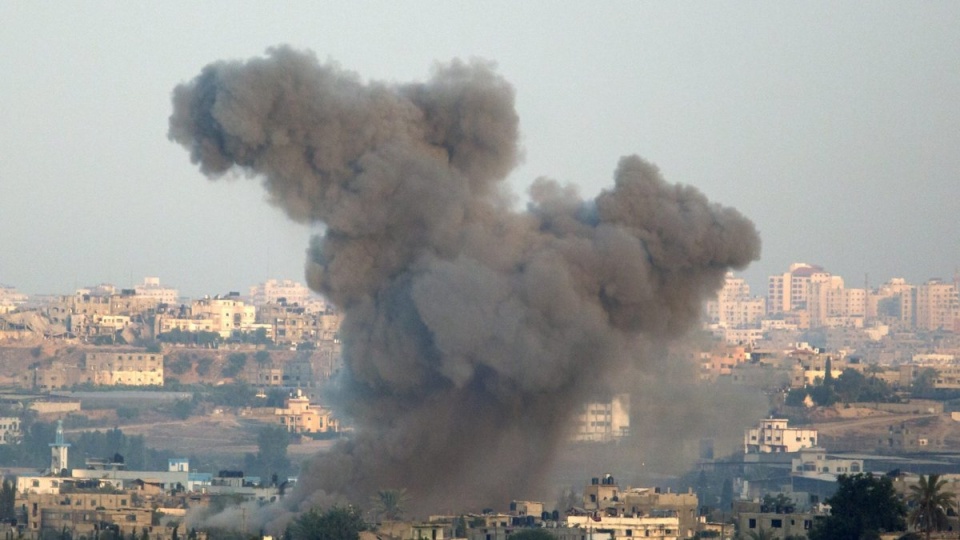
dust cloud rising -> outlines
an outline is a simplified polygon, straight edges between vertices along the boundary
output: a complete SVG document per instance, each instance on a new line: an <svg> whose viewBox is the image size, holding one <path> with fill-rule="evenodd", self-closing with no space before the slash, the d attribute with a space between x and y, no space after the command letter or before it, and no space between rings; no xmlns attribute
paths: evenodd
<svg viewBox="0 0 960 540"><path fill-rule="evenodd" d="M573 188L545 178L534 181L526 209L517 212L502 184L520 157L513 88L488 63L455 61L436 67L426 83L392 84L362 81L358 76L312 54L281 47L246 62L215 62L175 89L168 136L188 149L194 162L212 179L237 170L261 179L271 201L299 222L324 224L324 231L308 249L307 282L342 309L345 371L338 392L338 411L356 425L356 436L310 461L291 499L303 501L331 492L362 503L379 488L406 488L418 506L499 502L539 482L567 431L571 413L587 399L604 393L619 368L657 367L637 352L640 341L676 338L697 322L703 300L721 285L725 272L759 258L760 241L754 225L734 209L711 203L693 187L666 183L654 165L634 155L620 158L611 187L592 200L583 200Z"/></svg>

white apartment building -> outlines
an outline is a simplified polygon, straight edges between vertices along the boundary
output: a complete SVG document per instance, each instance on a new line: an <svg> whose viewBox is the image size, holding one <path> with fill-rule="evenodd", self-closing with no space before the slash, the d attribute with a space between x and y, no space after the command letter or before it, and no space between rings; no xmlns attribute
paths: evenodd
<svg viewBox="0 0 960 540"><path fill-rule="evenodd" d="M313 300L314 295L310 289L301 283L286 279L282 280L271 279L249 288L250 301L255 305L272 304L279 303L279 299L284 299L287 305L297 304L301 306L305 306L309 302Z"/></svg>
<svg viewBox="0 0 960 540"><path fill-rule="evenodd" d="M854 474L864 472L864 463L862 459L852 459L836 458L828 456L825 449L816 447L800 450L799 456L791 460L791 474L795 476L805 476L818 477L824 474L836 475L843 474Z"/></svg>
<svg viewBox="0 0 960 540"><path fill-rule="evenodd" d="M177 303L179 299L179 293L178 289L161 286L159 277L145 277L143 283L135 286L134 289L136 295L153 299L160 303L173 305Z"/></svg>
<svg viewBox="0 0 960 540"><path fill-rule="evenodd" d="M660 517L626 517L597 515L567 515L566 520L566 525L584 530L590 538L599 538L593 532L602 533L602 538L613 540L632 540L636 538L663 540L677 540L681 538L679 526L679 520L678 516Z"/></svg>
<svg viewBox="0 0 960 540"><path fill-rule="evenodd" d="M718 292L717 299L706 302L706 312L708 322L723 328L738 328L758 325L766 311L766 299L759 297L750 298L750 287L744 279L735 277L732 273L728 273L725 278L724 287Z"/></svg>
<svg viewBox="0 0 960 540"><path fill-rule="evenodd" d="M206 319L186 319L157 315L155 323L155 331L158 335L170 332L174 330L179 330L183 332L191 332L195 333L202 332L213 332L213 321Z"/></svg>
<svg viewBox="0 0 960 540"><path fill-rule="evenodd" d="M789 321L801 328L834 327L864 327L864 320L870 311L876 312L878 300L868 301L868 295L865 288L846 288L842 277L833 275L820 267L803 263L793 263L787 273L770 276L768 282L768 291L767 314L784 314Z"/></svg>
<svg viewBox="0 0 960 540"><path fill-rule="evenodd" d="M576 429L573 436L573 441L607 442L612 441L629 435L630 421L630 394L617 394L608 402L592 402L583 406L576 417Z"/></svg>
<svg viewBox="0 0 960 540"><path fill-rule="evenodd" d="M810 327L817 327L825 326L825 321L829 318L845 316L844 280L839 276L834 276L826 272L817 272L811 275L806 302L807 309L810 315Z"/></svg>
<svg viewBox="0 0 960 540"><path fill-rule="evenodd" d="M246 305L238 297L230 296L225 298L219 297L202 299L194 301L192 305L192 315L194 319L205 319L211 321L211 331L219 333L224 338L229 338L235 332L247 331L254 328L256 324L256 311L254 305Z"/></svg>
<svg viewBox="0 0 960 540"><path fill-rule="evenodd" d="M745 429L744 440L744 453L773 453L796 452L804 448L809 448L817 446L818 432L814 429L792 428L788 427L788 419L767 419L760 422L757 427Z"/></svg>
<svg viewBox="0 0 960 540"><path fill-rule="evenodd" d="M805 263L793 263L787 272L783 274L768 276L768 286L767 313L785 313L799 309L806 309L812 274L823 273L823 268Z"/></svg>

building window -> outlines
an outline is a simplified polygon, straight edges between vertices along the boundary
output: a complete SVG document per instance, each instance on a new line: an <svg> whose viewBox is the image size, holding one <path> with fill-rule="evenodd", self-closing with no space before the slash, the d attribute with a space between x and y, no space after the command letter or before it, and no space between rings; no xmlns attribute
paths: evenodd
<svg viewBox="0 0 960 540"><path fill-rule="evenodd" d="M748 524L748 528L751 529L755 529L756 527L756 519L754 518L750 518Z"/></svg>
<svg viewBox="0 0 960 540"><path fill-rule="evenodd" d="M771 527L774 528L782 528L782 519L772 519L771 522Z"/></svg>

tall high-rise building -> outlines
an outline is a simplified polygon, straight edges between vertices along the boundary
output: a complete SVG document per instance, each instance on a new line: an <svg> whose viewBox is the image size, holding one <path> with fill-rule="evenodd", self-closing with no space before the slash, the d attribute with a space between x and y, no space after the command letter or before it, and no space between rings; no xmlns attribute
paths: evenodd
<svg viewBox="0 0 960 540"><path fill-rule="evenodd" d="M732 273L727 273L723 288L719 291L716 299L708 301L706 305L707 320L723 328L738 328L749 327L758 325L766 310L766 300L760 296L751 298L749 286L744 279L735 277Z"/></svg>
<svg viewBox="0 0 960 540"><path fill-rule="evenodd" d="M932 279L915 289L915 324L917 328L927 330L948 329L953 331L960 317L960 300L956 284L945 282L939 279Z"/></svg>
<svg viewBox="0 0 960 540"><path fill-rule="evenodd" d="M805 263L793 263L787 273L769 276L768 285L767 313L785 313L800 309L807 309L807 305L812 275L825 273L823 268Z"/></svg>

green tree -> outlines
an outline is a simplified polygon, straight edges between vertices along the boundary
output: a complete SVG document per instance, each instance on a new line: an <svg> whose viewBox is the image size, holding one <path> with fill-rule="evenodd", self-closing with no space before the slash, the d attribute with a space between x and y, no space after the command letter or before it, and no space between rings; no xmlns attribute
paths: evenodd
<svg viewBox="0 0 960 540"><path fill-rule="evenodd" d="M375 495L371 497L375 515L379 519L383 519L395 521L401 519L404 513L404 506L408 499L406 489L381 489Z"/></svg>
<svg viewBox="0 0 960 540"><path fill-rule="evenodd" d="M0 487L0 519L5 520L11 519L15 517L15 502L16 492L14 484L9 480L5 479Z"/></svg>
<svg viewBox="0 0 960 540"><path fill-rule="evenodd" d="M199 360L197 364L196 369L197 374L201 376L205 376L209 374L213 361L210 357L204 357Z"/></svg>
<svg viewBox="0 0 960 540"><path fill-rule="evenodd" d="M830 515L816 520L808 535L809 540L864 540L878 538L880 532L906 531L906 508L895 492L890 478L885 476L876 477L871 474L860 473L853 475L840 475L837 480L838 488L834 495L824 501L831 506Z"/></svg>
<svg viewBox="0 0 960 540"><path fill-rule="evenodd" d="M358 512L351 507L334 507L323 513L317 508L313 508L294 519L288 526L284 536L292 540L357 540L361 531L366 530L366 526Z"/></svg>
<svg viewBox="0 0 960 540"><path fill-rule="evenodd" d="M929 539L933 531L940 531L948 528L947 511L954 503L954 494L943 490L946 481L936 474L932 474L925 477L921 474L918 485L910 485L910 493L908 497L908 502L912 508L909 515L909 523L918 530L924 532L927 540Z"/></svg>
<svg viewBox="0 0 960 540"><path fill-rule="evenodd" d="M938 376L937 370L928 367L920 371L914 379L911 390L911 395L914 397L922 397L934 394L934 384Z"/></svg>
<svg viewBox="0 0 960 540"><path fill-rule="evenodd" d="M191 358L186 354L182 353L172 360L168 354L168 358L169 360L165 362L165 369L176 375L181 375L191 370L192 366Z"/></svg>
<svg viewBox="0 0 960 540"><path fill-rule="evenodd" d="M846 403L865 402L888 402L893 400L895 396L892 390L886 382L873 376L868 377L851 368L846 368L836 380L834 387L836 393L840 400Z"/></svg>
<svg viewBox="0 0 960 540"><path fill-rule="evenodd" d="M289 434L283 426L269 426L261 429L258 433L258 451L256 455L248 454L245 459L245 468L263 479L267 479L275 474L282 479L288 476L291 470L291 463L287 455L290 438Z"/></svg>
<svg viewBox="0 0 960 540"><path fill-rule="evenodd" d="M195 406L194 400L190 399L177 399L174 403L171 410L174 417L181 420L186 420L193 413Z"/></svg>
<svg viewBox="0 0 960 540"><path fill-rule="evenodd" d="M774 533L771 531L760 527L757 531L747 531L745 538L752 540L773 540L776 538Z"/></svg>
<svg viewBox="0 0 960 540"><path fill-rule="evenodd" d="M788 392L784 402L786 406L799 407L805 405L805 401L810 392L805 388L794 388Z"/></svg>
<svg viewBox="0 0 960 540"><path fill-rule="evenodd" d="M816 405L827 407L832 405L837 402L837 395L833 388L833 384L827 384L825 380L822 384L815 386L809 390L809 395Z"/></svg>
<svg viewBox="0 0 960 540"><path fill-rule="evenodd" d="M232 378L237 376L243 370L246 365L247 359L247 355L244 353L235 353L228 356L227 365L222 371L223 376Z"/></svg>
<svg viewBox="0 0 960 540"><path fill-rule="evenodd" d="M783 493L779 493L775 495L769 493L763 497L761 504L761 511L771 513L791 513L794 509L794 503L788 496Z"/></svg>
<svg viewBox="0 0 960 540"><path fill-rule="evenodd" d="M256 363L261 367L265 366L270 363L271 358L270 357L270 353L264 350L256 352L254 356Z"/></svg>
<svg viewBox="0 0 960 540"><path fill-rule="evenodd" d="M140 414L140 409L133 407L121 406L117 407L116 411L118 418L124 419L128 420L138 418Z"/></svg>

